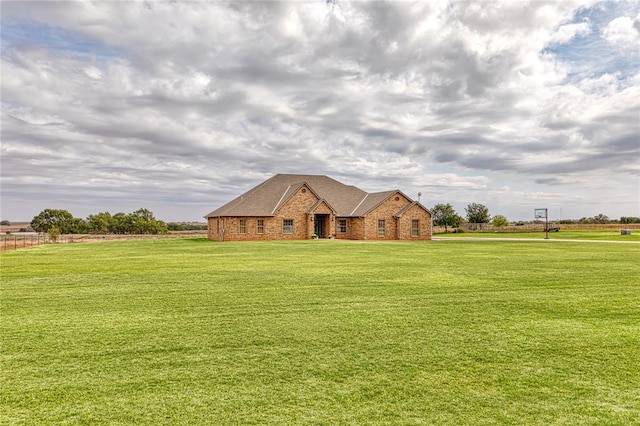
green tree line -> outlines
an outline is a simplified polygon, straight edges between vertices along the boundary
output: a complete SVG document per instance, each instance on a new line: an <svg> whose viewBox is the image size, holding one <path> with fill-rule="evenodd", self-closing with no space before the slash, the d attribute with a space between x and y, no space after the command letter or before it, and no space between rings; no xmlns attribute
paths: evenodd
<svg viewBox="0 0 640 426"><path fill-rule="evenodd" d="M33 218L31 222L31 227L34 231L43 233L74 234L99 233L104 234L164 234L168 232L167 225L162 221L156 219L151 211L141 208L131 213L127 214L121 212L111 215L108 211L90 215L85 219L73 217L71 213L65 210L53 209L45 209Z"/></svg>
<svg viewBox="0 0 640 426"><path fill-rule="evenodd" d="M469 204L465 209L466 214L466 218L459 215L451 204L437 204L431 209L434 225L444 227L447 233L449 227L458 228L464 223L484 224L491 222L491 216L488 209L485 205L473 202ZM494 218L494 226L506 226L508 222L505 216L499 215Z"/></svg>
<svg viewBox="0 0 640 426"><path fill-rule="evenodd" d="M480 225L490 223L495 227L500 228L509 224L508 219L502 215L491 216L488 209L485 205L477 203L470 203L465 209L466 217L459 215L451 204L447 203L435 204L431 209L433 220L433 225L445 228L445 232L448 232L448 228L458 228L465 223L476 224ZM589 218L585 217L575 220L566 219L557 221L558 224L609 224L616 223L623 224L640 223L640 217L622 217L618 220L612 219L602 213ZM518 226L525 222L517 222Z"/></svg>
<svg viewBox="0 0 640 426"><path fill-rule="evenodd" d="M627 217L623 216L618 219L611 219L607 216L603 214L599 214L592 217L584 217L576 220L570 219L566 219L560 220L556 223L565 224L631 224L640 223L640 217Z"/></svg>

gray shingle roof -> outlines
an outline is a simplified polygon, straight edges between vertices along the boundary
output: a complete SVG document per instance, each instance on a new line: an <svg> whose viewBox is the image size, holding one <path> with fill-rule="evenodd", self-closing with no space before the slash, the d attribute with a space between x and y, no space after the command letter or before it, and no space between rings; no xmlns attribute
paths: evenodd
<svg viewBox="0 0 640 426"><path fill-rule="evenodd" d="M362 216L388 198L388 197L397 192L398 191L389 191L374 193L367 194L365 198L361 202L351 213L349 216Z"/></svg>
<svg viewBox="0 0 640 426"><path fill-rule="evenodd" d="M337 216L362 216L397 191L389 191L369 194L354 186L346 185L326 176L321 175L277 174L226 204L210 213L205 217L236 216L273 216L277 210L301 185L305 184L320 198L325 200L335 211Z"/></svg>

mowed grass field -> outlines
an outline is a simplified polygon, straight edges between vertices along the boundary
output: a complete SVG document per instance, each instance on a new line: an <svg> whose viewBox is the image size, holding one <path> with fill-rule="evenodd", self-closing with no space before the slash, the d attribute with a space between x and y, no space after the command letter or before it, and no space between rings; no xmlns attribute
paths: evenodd
<svg viewBox="0 0 640 426"><path fill-rule="evenodd" d="M640 245L599 243L494 241L390 242L321 241L222 243L199 239L138 241L51 245L1 254L1 351L0 424L102 424L331 425L509 424L518 425L630 425L640 421Z"/></svg>
<svg viewBox="0 0 640 426"><path fill-rule="evenodd" d="M570 229L566 230L561 230L558 232L548 232L548 240L580 240L630 242L640 242L640 229L631 230L632 235L621 235L620 230L574 230ZM530 232L515 232L507 231L503 232L497 231L485 231L487 232L445 233L438 233L433 237L442 238L503 238L520 239L524 238L529 239L545 239L546 235L544 231Z"/></svg>

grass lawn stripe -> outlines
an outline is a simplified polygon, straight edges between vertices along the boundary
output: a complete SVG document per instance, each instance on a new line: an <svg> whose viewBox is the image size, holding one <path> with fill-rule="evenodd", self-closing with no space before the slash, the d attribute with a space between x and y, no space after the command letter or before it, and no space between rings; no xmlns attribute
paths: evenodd
<svg viewBox="0 0 640 426"><path fill-rule="evenodd" d="M0 422L7 424L448 424L629 424L640 418L640 290L637 261L640 247L615 244L484 242L383 243L328 241L220 244L202 240L158 240L45 246L2 254L2 377Z"/></svg>

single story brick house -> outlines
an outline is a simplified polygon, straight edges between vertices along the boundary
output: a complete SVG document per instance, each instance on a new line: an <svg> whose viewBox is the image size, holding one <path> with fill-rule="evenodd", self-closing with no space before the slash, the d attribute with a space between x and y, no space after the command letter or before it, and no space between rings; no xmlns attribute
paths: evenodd
<svg viewBox="0 0 640 426"><path fill-rule="evenodd" d="M398 190L373 193L368 193L354 186L349 186L323 175L277 174L226 204L205 216L208 224L208 239L218 241L271 240L290 240L309 239L314 237L327 238L369 240L430 240L432 235L432 217L430 211Z"/></svg>

